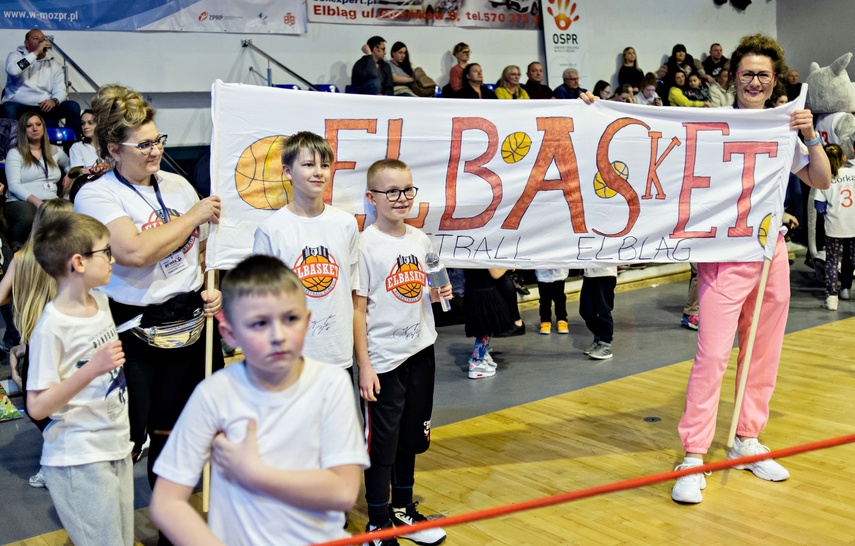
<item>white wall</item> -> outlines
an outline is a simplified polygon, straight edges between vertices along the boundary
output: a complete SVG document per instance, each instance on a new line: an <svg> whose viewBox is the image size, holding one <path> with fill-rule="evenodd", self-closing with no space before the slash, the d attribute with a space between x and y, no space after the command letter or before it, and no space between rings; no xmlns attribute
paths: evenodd
<svg viewBox="0 0 855 546"><path fill-rule="evenodd" d="M816 62L821 66L827 66L845 52L855 52L855 41L852 34L852 25L855 20L855 3L851 0L825 0L810 2L791 0L777 0L778 20L778 39L785 49L786 59L789 66L799 71L801 82L807 78L810 62ZM847 70L850 75L855 75L855 64L851 64Z"/></svg>
<svg viewBox="0 0 855 546"><path fill-rule="evenodd" d="M297 36L180 33L52 32L57 42L98 84L118 82L141 91L159 111L157 128L170 135L170 146L207 144L210 140L209 92L213 79L264 85L264 79L249 72L250 66L265 75L268 62L257 54L241 46L241 39L251 39L255 45L314 83L333 83L342 89L348 83L351 66L360 56L359 48L370 35L379 34L389 42L404 41L410 49L412 61L443 85L453 61L449 51L457 41L466 41L473 50L472 60L483 65L487 81L496 81L505 65L514 64L524 67L533 60L544 60L542 31L506 31L436 27L375 26L310 24L308 34ZM737 12L729 4L718 8L711 0L590 0L587 6L592 44L589 50L591 74L582 74L583 86L591 88L598 79L615 79L622 49L629 44L637 49L640 67L649 72L659 67L675 43L684 43L691 54L701 58L715 40L728 51L740 36L753 32L776 33L775 0L756 1L744 12ZM23 42L24 30L0 30L0 53L10 51ZM92 90L74 73L70 80L83 94L83 103ZM294 83L288 75L274 67L274 83Z"/></svg>

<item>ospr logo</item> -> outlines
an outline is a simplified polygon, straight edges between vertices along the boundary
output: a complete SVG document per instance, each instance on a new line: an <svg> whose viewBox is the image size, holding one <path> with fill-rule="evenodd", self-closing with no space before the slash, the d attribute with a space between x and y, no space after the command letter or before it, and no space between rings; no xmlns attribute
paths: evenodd
<svg viewBox="0 0 855 546"><path fill-rule="evenodd" d="M423 287L427 285L426 274L421 270L417 257L413 255L408 256L398 256L395 264L385 281L386 287L386 291L391 293L401 301L407 303L416 303L421 300Z"/></svg>
<svg viewBox="0 0 855 546"><path fill-rule="evenodd" d="M335 259L325 246L305 247L292 268L302 282L307 297L320 298L328 294L334 289L339 277L339 266Z"/></svg>
<svg viewBox="0 0 855 546"><path fill-rule="evenodd" d="M577 7L576 3L569 0L547 0L550 5L547 9L547 13L552 16L558 29L564 31L568 29L574 21L579 20L579 15L574 15ZM554 11L552 5L556 6Z"/></svg>

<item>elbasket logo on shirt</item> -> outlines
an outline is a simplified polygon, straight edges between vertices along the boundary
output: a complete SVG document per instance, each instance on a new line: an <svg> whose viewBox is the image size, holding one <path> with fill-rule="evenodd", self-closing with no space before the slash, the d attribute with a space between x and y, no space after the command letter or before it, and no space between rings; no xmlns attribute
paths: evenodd
<svg viewBox="0 0 855 546"><path fill-rule="evenodd" d="M418 258L414 255L404 256L399 255L394 266L385 281L386 291L391 292L401 301L407 303L416 303L421 300L423 287L427 285L426 275L421 269Z"/></svg>
<svg viewBox="0 0 855 546"><path fill-rule="evenodd" d="M158 227L164 224L161 211L151 211L148 221L142 224L140 229L142 231ZM187 254L192 248L195 243L198 239L200 234L200 228L197 226L179 250L184 254ZM179 217L182 215L177 210L169 208L168 210L171 220Z"/></svg>
<svg viewBox="0 0 855 546"><path fill-rule="evenodd" d="M339 267L334 257L325 246L305 247L292 268L303 284L305 293L308 297L319 298L323 297L330 293L335 287L339 278Z"/></svg>

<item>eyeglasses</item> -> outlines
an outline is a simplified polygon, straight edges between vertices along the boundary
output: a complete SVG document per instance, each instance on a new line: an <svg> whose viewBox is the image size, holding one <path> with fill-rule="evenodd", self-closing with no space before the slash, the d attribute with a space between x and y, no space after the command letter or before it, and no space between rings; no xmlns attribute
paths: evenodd
<svg viewBox="0 0 855 546"><path fill-rule="evenodd" d="M156 145L159 150L163 149L168 137L166 134L162 134L152 141L145 141L138 143L121 143L121 145L135 147L144 155L150 155Z"/></svg>
<svg viewBox="0 0 855 546"><path fill-rule="evenodd" d="M761 84L770 84L775 76L777 72L762 72L756 73L749 71L740 71L736 73L739 82L743 84L750 84L754 80L755 76Z"/></svg>
<svg viewBox="0 0 855 546"><path fill-rule="evenodd" d="M109 262L112 258L112 253L111 248L108 244L108 246L102 249L95 250L87 252L81 253L81 255L86 256L91 256L101 252L104 252L107 259Z"/></svg>
<svg viewBox="0 0 855 546"><path fill-rule="evenodd" d="M418 192L418 187L411 186L400 190L402 189L392 189L384 191L369 189L370 192L375 193L385 194L388 201L391 202L395 202L399 201L402 195L408 200L414 199Z"/></svg>

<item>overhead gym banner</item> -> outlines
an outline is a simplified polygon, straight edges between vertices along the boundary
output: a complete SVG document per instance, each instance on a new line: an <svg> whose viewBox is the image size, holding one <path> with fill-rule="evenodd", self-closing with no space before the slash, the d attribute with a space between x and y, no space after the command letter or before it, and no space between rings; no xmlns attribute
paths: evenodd
<svg viewBox="0 0 855 546"><path fill-rule="evenodd" d="M0 28L13 29L74 30L135 31L165 31L300 34L307 32L305 0L297 0L79 0L73 3L50 0L0 0L3 17L0 21Z"/></svg>
<svg viewBox="0 0 855 546"><path fill-rule="evenodd" d="M293 190L282 172L279 147L286 136L302 130L324 135L336 153L325 201L354 214L362 227L372 221L374 212L365 199L367 168L376 160L396 157L409 164L418 193L408 222L426 231L447 266L539 268L576 267L621 263L741 261L762 261L767 240L774 246L787 179L797 138L789 129L790 114L802 101L767 111L656 107L601 101L586 106L582 101L491 101L360 96L218 83L213 88L212 192L222 197L222 214L207 243L207 267L229 269L251 252L256 225L293 199Z"/></svg>
<svg viewBox="0 0 855 546"><path fill-rule="evenodd" d="M451 26L464 27L539 30L541 0L307 0L308 17L310 22L350 24L419 25Z"/></svg>

